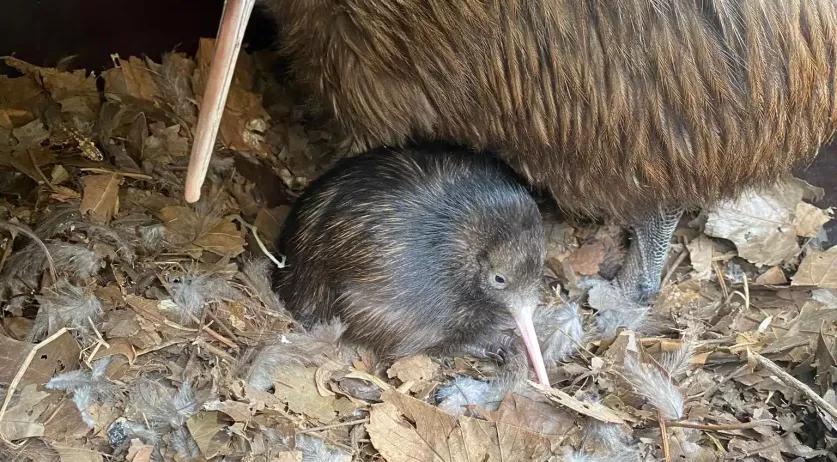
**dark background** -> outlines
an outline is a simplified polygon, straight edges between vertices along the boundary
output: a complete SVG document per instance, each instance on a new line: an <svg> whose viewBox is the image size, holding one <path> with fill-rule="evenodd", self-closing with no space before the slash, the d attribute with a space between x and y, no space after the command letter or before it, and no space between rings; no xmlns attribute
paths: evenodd
<svg viewBox="0 0 837 462"><path fill-rule="evenodd" d="M82 68L99 72L111 66L110 54L117 53L123 58L145 54L157 61L163 52L175 50L194 55L199 37L215 37L223 5L223 0L2 0L3 5L0 15L0 56L11 55L40 66L54 66L62 59L75 54L71 68ZM826 189L826 198L817 205L837 207L837 147L833 144L822 150L814 164L797 174L809 182ZM272 46L274 32L272 24L257 8L245 36L245 47L249 50L263 49ZM834 220L828 226L830 241L837 241L837 224ZM0 73L8 72L7 68L0 64Z"/></svg>

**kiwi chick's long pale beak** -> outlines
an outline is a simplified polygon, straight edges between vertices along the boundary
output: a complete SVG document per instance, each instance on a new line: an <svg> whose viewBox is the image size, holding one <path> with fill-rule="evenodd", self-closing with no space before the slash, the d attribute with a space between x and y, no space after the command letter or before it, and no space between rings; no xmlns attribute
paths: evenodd
<svg viewBox="0 0 837 462"><path fill-rule="evenodd" d="M201 106L186 179L185 192L186 201L192 203L199 199L223 113L245 30L256 0L226 0L215 48Z"/></svg>
<svg viewBox="0 0 837 462"><path fill-rule="evenodd" d="M512 311L513 316L522 336L531 362L539 382L546 387L551 387L548 377L533 322L533 314L536 305L527 303L519 307Z"/></svg>

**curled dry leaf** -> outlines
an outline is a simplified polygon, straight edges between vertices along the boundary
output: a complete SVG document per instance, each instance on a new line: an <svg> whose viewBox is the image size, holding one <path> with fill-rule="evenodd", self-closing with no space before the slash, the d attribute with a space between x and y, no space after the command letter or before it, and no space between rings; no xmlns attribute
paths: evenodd
<svg viewBox="0 0 837 462"><path fill-rule="evenodd" d="M837 289L837 245L823 252L812 252L806 255L792 279L792 285L797 286L814 286L825 289Z"/></svg>
<svg viewBox="0 0 837 462"><path fill-rule="evenodd" d="M454 417L431 405L393 390L386 390L382 396L383 403L374 405L370 413L370 421L366 426L373 445L388 462L453 461L461 462L494 461L515 462L519 461L546 460L549 455L549 443L543 436L516 426L464 417Z"/></svg>

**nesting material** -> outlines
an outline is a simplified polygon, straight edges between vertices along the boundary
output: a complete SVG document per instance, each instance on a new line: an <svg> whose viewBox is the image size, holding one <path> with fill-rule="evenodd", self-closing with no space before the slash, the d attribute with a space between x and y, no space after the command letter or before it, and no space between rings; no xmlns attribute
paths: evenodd
<svg viewBox="0 0 837 462"><path fill-rule="evenodd" d="M215 155L201 203L183 203L183 177L213 41L206 40L195 58L172 52L162 60L118 57L119 66L102 72L103 92L90 72L41 68L10 59L23 76L0 78L0 220L32 231L32 235L0 228L0 397L11 396L0 416L0 459L17 461L194 460L412 461L475 460L460 448L485 448L486 460L566 459L579 461L718 460L747 453L755 460L829 457L837 426L808 396L834 402L837 287L834 250L817 237L832 214L814 200L820 191L800 181L792 196L769 190L711 213L713 238L704 232L705 217L694 214L680 224L659 297L647 306L624 305L624 298L610 296L620 250L606 227L561 220L548 227L545 281L557 289L535 314L536 332L555 394L536 388L525 356L509 358L503 365L469 356L405 358L398 374L377 373L373 358L341 341L345 326L336 320L305 330L288 314L271 277L276 265L264 254L254 234L279 262L283 259L273 244L293 197L346 149L344 135L309 124L304 102L270 76L270 55L242 56L224 120L221 155ZM800 380L808 390L777 380L761 366L748 364L748 351L757 352ZM783 208L766 211L757 205L765 197L778 198ZM756 226L743 255L734 243ZM764 225L779 210L783 226ZM668 426L664 440L657 421L660 413ZM781 252L781 265L764 258ZM700 429L678 428L683 421Z"/></svg>
<svg viewBox="0 0 837 462"><path fill-rule="evenodd" d="M339 341L346 327L342 322L335 320L329 323L319 324L312 327L308 332L290 333L283 335L271 344L264 347L255 357L250 367L248 375L248 381L255 389L266 390L273 386L273 377L280 367L291 365L312 366L320 366L330 358L339 358Z"/></svg>
<svg viewBox="0 0 837 462"><path fill-rule="evenodd" d="M91 406L95 403L101 403L116 404L121 395L120 390L117 386L109 381L105 374L111 358L106 358L94 362L90 371L76 370L53 377L46 385L46 389L61 390L70 392L84 422L91 428L95 426L95 420L90 413Z"/></svg>
<svg viewBox="0 0 837 462"><path fill-rule="evenodd" d="M44 289L42 295L35 297L41 305L30 334L30 339L34 342L54 333L63 327L70 327L81 337L88 337L103 313L102 306L98 298L85 287L80 287L71 283L66 279L61 279L52 286Z"/></svg>

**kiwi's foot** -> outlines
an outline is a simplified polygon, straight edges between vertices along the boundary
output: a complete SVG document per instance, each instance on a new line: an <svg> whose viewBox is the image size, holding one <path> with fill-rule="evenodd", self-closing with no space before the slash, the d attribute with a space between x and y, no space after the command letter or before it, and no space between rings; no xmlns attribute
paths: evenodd
<svg viewBox="0 0 837 462"><path fill-rule="evenodd" d="M683 212L683 208L661 206L655 211L642 218L637 224L632 227L633 237L625 262L614 283L626 297L637 303L647 303L660 289L662 272L667 258L671 238Z"/></svg>
<svg viewBox="0 0 837 462"><path fill-rule="evenodd" d="M488 341L466 346L463 352L474 356L481 359L489 359L495 361L500 364L504 364L521 351L516 338L510 335L503 333L499 333L491 337Z"/></svg>

